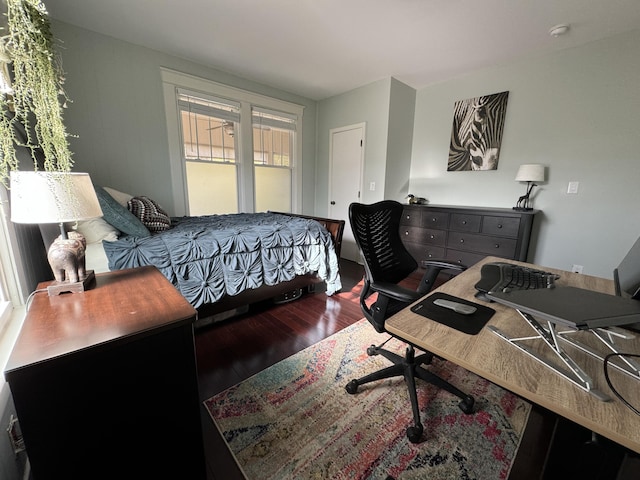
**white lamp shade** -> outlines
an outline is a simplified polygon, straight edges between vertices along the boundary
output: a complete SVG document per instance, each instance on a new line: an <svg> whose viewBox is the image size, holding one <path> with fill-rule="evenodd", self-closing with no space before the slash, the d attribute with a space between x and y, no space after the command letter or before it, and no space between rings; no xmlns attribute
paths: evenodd
<svg viewBox="0 0 640 480"><path fill-rule="evenodd" d="M537 182L543 182L545 179L545 166L538 164L524 164L520 166L515 179L516 181Z"/></svg>
<svg viewBox="0 0 640 480"><path fill-rule="evenodd" d="M10 175L10 190L11 220L16 223L41 224L80 221L103 216L91 179L87 173L59 172L12 171Z"/></svg>

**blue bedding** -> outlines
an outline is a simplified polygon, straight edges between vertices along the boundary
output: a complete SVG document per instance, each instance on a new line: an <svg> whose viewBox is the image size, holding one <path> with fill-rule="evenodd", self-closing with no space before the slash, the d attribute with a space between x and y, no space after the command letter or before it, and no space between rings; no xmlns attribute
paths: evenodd
<svg viewBox="0 0 640 480"><path fill-rule="evenodd" d="M194 307L217 301L226 295L235 295L247 289L254 289L264 285L275 285L281 282L291 280L297 275L316 273L326 284L326 295L331 295L341 289L337 258L329 232L319 223L314 220L272 213L258 213L172 218L172 229L156 233L146 238L124 235L114 242L103 242L111 270L154 265L171 281Z"/></svg>

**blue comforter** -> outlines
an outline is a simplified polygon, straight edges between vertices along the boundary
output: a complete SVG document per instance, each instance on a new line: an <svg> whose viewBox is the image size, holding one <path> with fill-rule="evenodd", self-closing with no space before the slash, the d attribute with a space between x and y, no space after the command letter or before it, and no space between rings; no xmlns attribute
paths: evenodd
<svg viewBox="0 0 640 480"><path fill-rule="evenodd" d="M151 265L156 266L179 290L194 307L215 302L225 295L235 295L247 289L255 289L264 284L273 285L292 279L297 275L315 273L326 282L327 294L331 295L341 289L338 261L330 234L324 227L314 220L271 213L259 213L172 218L172 228L145 238L124 236L113 242L103 242L111 270Z"/></svg>

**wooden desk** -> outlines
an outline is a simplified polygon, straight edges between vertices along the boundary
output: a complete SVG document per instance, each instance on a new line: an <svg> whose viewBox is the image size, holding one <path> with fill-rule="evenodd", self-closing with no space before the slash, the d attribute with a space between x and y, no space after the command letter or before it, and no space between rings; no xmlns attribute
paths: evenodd
<svg viewBox="0 0 640 480"><path fill-rule="evenodd" d="M640 418L616 398L604 403L515 348L486 327L477 335L468 335L413 313L408 307L386 321L386 330L469 370L522 397L620 444L640 454ZM483 263L504 260L496 257L488 257L435 290L480 303L474 296L475 292L474 284L480 279L480 270ZM534 335L533 331L514 309L495 303L489 304L496 312L487 325L493 325L511 337ZM613 282L605 279L542 267L545 270L559 273L562 277L555 283L559 286L568 285L614 294ZM602 362L573 348L571 355L591 376L600 391L611 394L604 378ZM636 406L640 405L640 381L611 369L612 382L624 397ZM640 353L640 335L634 339L618 342L623 352ZM538 354L553 359L540 340L536 340ZM579 337L590 344L593 335L587 332L578 332Z"/></svg>
<svg viewBox="0 0 640 480"><path fill-rule="evenodd" d="M96 285L84 292L50 297L46 292L36 294L5 370L22 430L34 477L38 479L205 478L205 468L193 333L196 311L155 267L144 267L96 275Z"/></svg>

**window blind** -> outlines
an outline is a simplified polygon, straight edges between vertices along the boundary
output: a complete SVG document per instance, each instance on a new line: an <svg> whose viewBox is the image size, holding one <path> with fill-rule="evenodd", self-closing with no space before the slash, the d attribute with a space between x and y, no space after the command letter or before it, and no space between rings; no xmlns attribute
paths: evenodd
<svg viewBox="0 0 640 480"><path fill-rule="evenodd" d="M187 94L179 91L178 100L178 105L180 109L186 111L214 117L232 122L240 122L240 104L229 100L217 99L213 97L203 98Z"/></svg>
<svg viewBox="0 0 640 480"><path fill-rule="evenodd" d="M254 126L261 127L271 127L295 132L297 128L297 116L258 107L252 107L252 122Z"/></svg>

